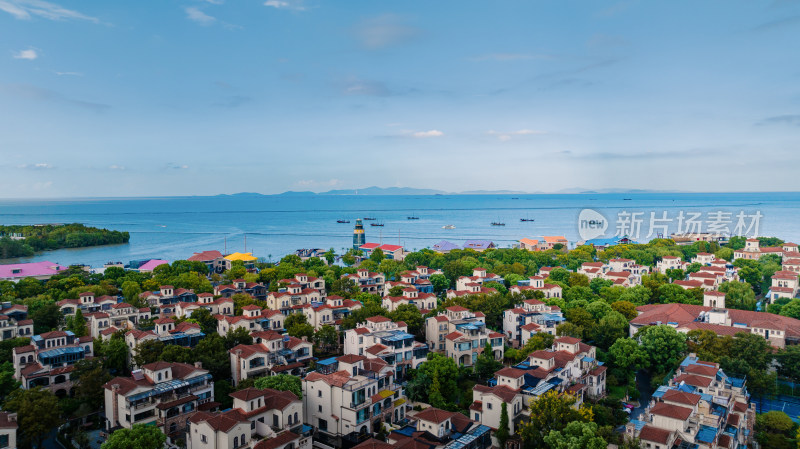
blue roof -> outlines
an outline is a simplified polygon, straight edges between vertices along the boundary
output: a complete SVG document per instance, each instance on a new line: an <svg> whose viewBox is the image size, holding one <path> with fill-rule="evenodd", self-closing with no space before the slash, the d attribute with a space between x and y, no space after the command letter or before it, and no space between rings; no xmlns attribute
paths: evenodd
<svg viewBox="0 0 800 449"><path fill-rule="evenodd" d="M328 366L337 363L337 361L335 357L332 357L330 358L318 361L317 364L317 365Z"/></svg>
<svg viewBox="0 0 800 449"><path fill-rule="evenodd" d="M585 244L589 244L595 246L605 246L614 245L618 244L622 239L628 239L632 243L636 243L634 240L630 239L626 236L621 237L598 238L586 240Z"/></svg>
<svg viewBox="0 0 800 449"><path fill-rule="evenodd" d="M441 241L433 245L433 249L435 250L442 251L448 251L456 249L461 249L461 247L451 242L444 240Z"/></svg>
<svg viewBox="0 0 800 449"><path fill-rule="evenodd" d="M643 421L641 421L637 419L632 419L630 422L634 424L637 431L640 431L647 423Z"/></svg>
<svg viewBox="0 0 800 449"><path fill-rule="evenodd" d="M493 242L489 240L466 240L463 246L464 249L472 249L477 248L482 249L486 249L493 245Z"/></svg>
<svg viewBox="0 0 800 449"><path fill-rule="evenodd" d="M412 426L406 426L398 430L394 430L392 431L407 436L411 437L416 430L416 428Z"/></svg>
<svg viewBox="0 0 800 449"><path fill-rule="evenodd" d="M75 354L84 353L84 349L81 347L63 347L61 348L55 348L50 350L44 351L39 353L39 357L48 358L54 357L65 354Z"/></svg>
<svg viewBox="0 0 800 449"><path fill-rule="evenodd" d="M670 390L670 388L662 385L658 387L656 391L652 394L652 397L657 398L661 398L666 392Z"/></svg>
<svg viewBox="0 0 800 449"><path fill-rule="evenodd" d="M699 430L696 436L696 440L706 443L712 443L716 437L717 432L716 428L710 426L702 425Z"/></svg>

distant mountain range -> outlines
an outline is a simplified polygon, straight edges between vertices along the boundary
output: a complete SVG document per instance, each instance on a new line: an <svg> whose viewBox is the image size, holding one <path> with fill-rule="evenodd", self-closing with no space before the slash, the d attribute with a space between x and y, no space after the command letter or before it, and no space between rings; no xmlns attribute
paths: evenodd
<svg viewBox="0 0 800 449"><path fill-rule="evenodd" d="M449 192L433 189L425 189L406 187L388 187L384 188L375 186L356 189L340 189L317 193L309 191L289 191L278 194L285 196L328 195L514 195L537 194L614 194L629 193L633 194L660 193L679 193L675 191L640 189L597 189L593 190L581 188L562 189L556 192L531 192L508 190L476 190L457 192ZM234 194L245 196L254 194L246 193Z"/></svg>

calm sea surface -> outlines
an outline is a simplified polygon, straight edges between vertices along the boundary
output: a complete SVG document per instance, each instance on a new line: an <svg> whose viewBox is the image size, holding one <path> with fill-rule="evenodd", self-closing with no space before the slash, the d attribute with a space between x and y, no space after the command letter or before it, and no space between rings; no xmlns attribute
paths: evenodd
<svg viewBox="0 0 800 449"><path fill-rule="evenodd" d="M739 194L596 194L548 195L341 196L316 195L302 196L237 196L160 198L0 201L0 224L78 223L130 232L130 244L80 249L67 249L41 253L29 258L0 261L4 263L46 260L63 264L79 263L100 266L105 262L157 258L172 260L188 258L195 251L209 250L253 252L255 256L276 259L299 248L335 248L338 253L351 246L353 226L357 217L375 217L384 227L372 227L366 222L367 241L401 244L411 250L428 247L444 238L460 245L466 239L490 239L503 248L524 237L536 238L545 235L564 235L572 242L580 240L577 222L579 211L588 208L601 212L612 224L607 234L613 235L618 212L644 212L641 241L648 232L650 211L660 217L665 210L670 218L676 218L680 211L702 213L702 219L707 221L707 214L722 210L733 214L731 229L735 226L737 212L761 213L759 234L800 242L800 193L743 193ZM350 219L351 224L337 224L336 219ZM493 221L505 222L505 226L490 226ZM406 220L409 215L419 216L420 220ZM442 229L446 225L455 225L455 230ZM534 222L520 222L520 218L531 218ZM670 232L678 225L672 221Z"/></svg>

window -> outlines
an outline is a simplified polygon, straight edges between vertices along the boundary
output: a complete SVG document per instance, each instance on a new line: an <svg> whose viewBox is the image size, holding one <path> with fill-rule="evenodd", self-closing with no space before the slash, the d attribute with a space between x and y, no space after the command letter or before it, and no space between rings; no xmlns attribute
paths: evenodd
<svg viewBox="0 0 800 449"><path fill-rule="evenodd" d="M238 437L234 437L233 444L234 448L238 447L239 445L239 441Z"/></svg>
<svg viewBox="0 0 800 449"><path fill-rule="evenodd" d="M318 411L321 412L322 412L322 405L318 405Z"/></svg>
<svg viewBox="0 0 800 449"><path fill-rule="evenodd" d="M241 444L244 445L245 445L246 441L245 440L245 436L243 433L240 438Z"/></svg>
<svg viewBox="0 0 800 449"><path fill-rule="evenodd" d="M479 422L480 420L480 415L477 413L475 413L474 421Z"/></svg>
<svg viewBox="0 0 800 449"><path fill-rule="evenodd" d="M487 402L487 409L491 410L492 408L492 404L489 402Z"/></svg>
<svg viewBox="0 0 800 449"><path fill-rule="evenodd" d="M322 419L319 419L319 429L325 431L327 431L328 427L327 421Z"/></svg>
<svg viewBox="0 0 800 449"><path fill-rule="evenodd" d="M251 430L255 430L256 426L256 422L254 421L252 421L251 424Z"/></svg>
<svg viewBox="0 0 800 449"><path fill-rule="evenodd" d="M201 442L206 443L207 443L207 437L204 433L202 436L201 434Z"/></svg>

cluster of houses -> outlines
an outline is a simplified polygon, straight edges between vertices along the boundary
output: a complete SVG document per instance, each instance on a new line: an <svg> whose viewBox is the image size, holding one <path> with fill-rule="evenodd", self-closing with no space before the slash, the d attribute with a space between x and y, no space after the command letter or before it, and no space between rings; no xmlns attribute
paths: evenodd
<svg viewBox="0 0 800 449"><path fill-rule="evenodd" d="M731 449L749 446L755 422L755 406L750 402L744 379L733 378L726 375L718 364L699 360L694 354L690 354L682 363L668 384L658 388L640 416L626 424L626 434L640 439L642 447L654 449L668 449L676 447L717 448Z"/></svg>
<svg viewBox="0 0 800 449"><path fill-rule="evenodd" d="M551 348L531 352L523 362L500 369L488 383L474 386L468 416L430 407L412 409L403 387L409 369L418 368L431 352L442 354L462 367L474 366L485 351L501 362L507 347L522 348L538 332L556 335L556 327L565 321L561 309L546 300L563 296L561 285L546 282L552 267L543 267L538 274L509 287L521 300L502 314L502 329L490 329L483 313L455 305L425 319L420 342L404 322L376 316L342 332L341 356L319 359L310 340L288 336L284 325L289 314L301 313L315 330L327 325L339 329L343 319L363 306L360 302L327 295L325 280L301 273L278 282L278 289L240 279L214 286L214 293L200 293L167 285L139 296L149 307L137 308L117 297L96 296L89 291L57 303L63 314L70 317L80 310L87 320L89 335L81 338L66 330L35 334L25 306L3 303L0 312L1 339L29 336L32 344L12 349L15 377L24 388L43 387L62 397L71 394L74 385L69 376L76 362L94 355L93 338L107 339L122 331L134 371L128 376L114 378L104 385L106 426L111 431L139 424L159 426L170 438L184 440L188 448L310 449L314 445L374 449L402 446L411 449L486 449L493 445L492 434L500 425L503 403L509 416L509 431L513 433L528 415L529 401L550 391L575 395L578 404L605 396L607 369L597 358L596 348L573 337L556 337ZM669 384L661 388L641 417L625 429L647 448L696 447L736 447L746 443L751 435L754 414L743 381L726 376L718 366L689 357ZM637 307L638 316L629 322L631 335L644 326L664 323L684 332L702 328L724 336L744 332L759 334L777 348L800 342L800 320L758 312L727 309L720 284L738 280L737 268L712 254L700 253L690 261L664 256L654 269L662 273L698 263L701 267L675 283L684 288L703 288L703 305L656 304ZM204 308L217 320L217 332L223 336L243 328L254 338L252 344L239 344L228 351L233 386L257 377L287 374L301 377L302 398L291 392L245 388L230 394L234 406L222 411L214 396L214 380L203 365L160 362L133 367L138 346L150 340L193 348L205 335L198 324L183 319ZM426 315L440 306L430 278L442 271L420 265L391 279L361 268L347 275L361 291L381 296L381 304L388 312L409 304ZM779 254L783 268L774 274L768 300L797 296L800 259L796 245L787 244L777 250L762 248L749 239L748 246L734 257L753 258L757 254ZM576 272L626 288L637 286L652 268L619 257L606 262L585 262ZM455 280L455 287L443 293L446 298L495 293L492 283L506 282L499 276L479 267ZM228 269L235 260L253 264L252 254L203 251L189 259L206 264L210 273ZM565 237L544 237L540 240L521 239L520 248L537 251L567 246ZM401 246L366 243L359 246L366 256L379 248L387 257L401 261L406 255ZM15 424L13 415L0 413L0 444ZM244 293L262 302L236 310L232 296ZM494 247L493 242L469 241L458 247L485 250ZM436 251L457 249L441 241ZM378 432L386 436L386 442L372 439ZM597 247L621 242L594 241Z"/></svg>

